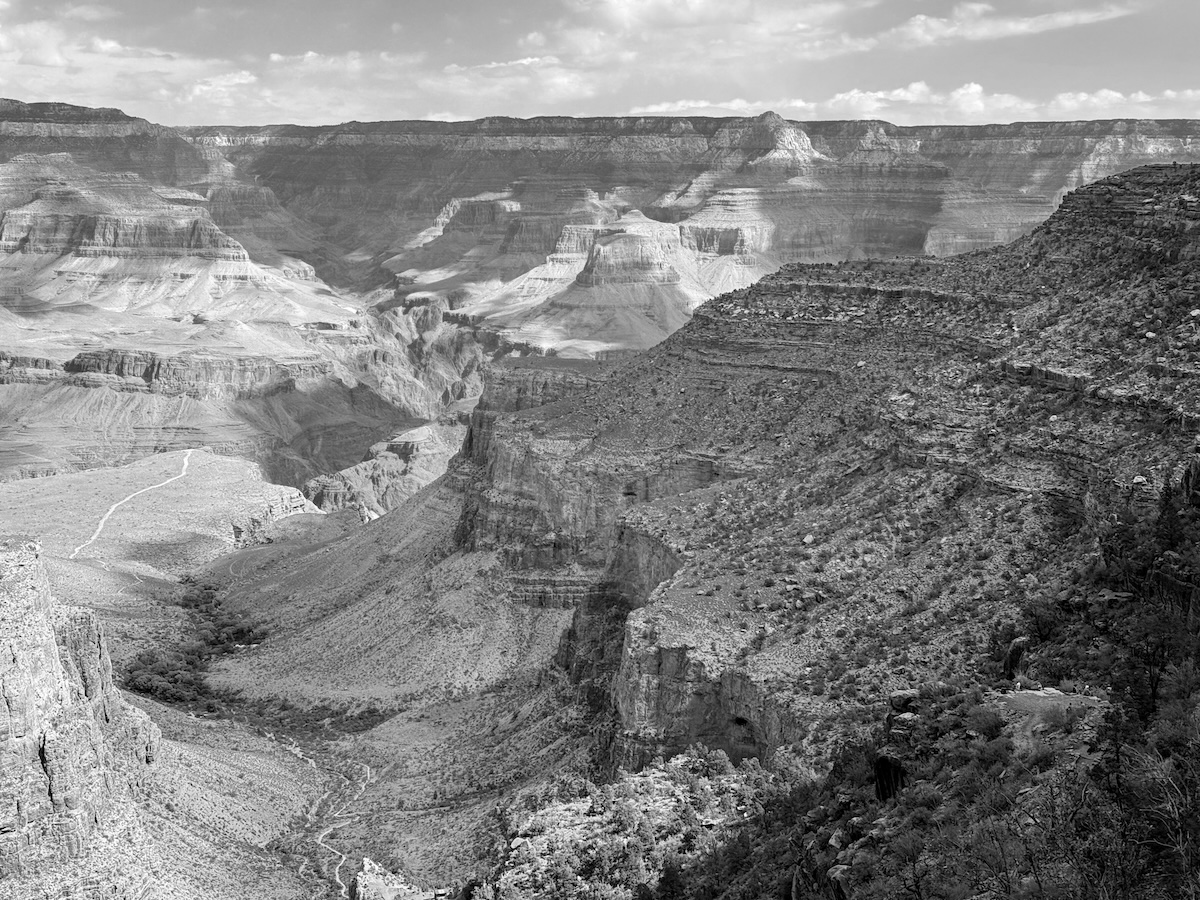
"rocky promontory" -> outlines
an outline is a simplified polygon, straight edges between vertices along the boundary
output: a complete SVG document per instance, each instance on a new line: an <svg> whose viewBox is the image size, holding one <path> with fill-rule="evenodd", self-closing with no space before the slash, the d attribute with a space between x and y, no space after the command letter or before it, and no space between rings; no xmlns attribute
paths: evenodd
<svg viewBox="0 0 1200 900"><path fill-rule="evenodd" d="M0 537L0 640L5 650L0 682L3 686L5 715L0 723L0 790L3 794L6 820L0 824L0 875L16 892L14 898L62 895L63 891L103 891L105 896L134 899L144 897L157 866L133 798L143 791L159 752L160 732L144 713L127 705L116 688L103 636L91 611L59 608L52 599L38 545L26 538Z"/></svg>

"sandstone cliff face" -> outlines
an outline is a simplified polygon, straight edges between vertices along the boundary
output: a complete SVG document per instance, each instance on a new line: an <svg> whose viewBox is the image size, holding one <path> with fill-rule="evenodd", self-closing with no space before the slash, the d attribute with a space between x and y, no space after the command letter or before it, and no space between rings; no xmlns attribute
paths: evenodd
<svg viewBox="0 0 1200 900"><path fill-rule="evenodd" d="M172 129L129 116L116 109L93 109L62 103L27 103L0 98L0 163L24 154L67 153L84 165L111 172L134 172L150 180L167 185L188 185L203 181L210 169L202 154Z"/></svg>
<svg viewBox="0 0 1200 900"><path fill-rule="evenodd" d="M365 523L398 506L444 473L450 460L460 450L467 426L452 420L436 422L410 429L371 446L362 462L335 473L311 479L304 486L305 496L317 507L327 512L345 509L356 510Z"/></svg>
<svg viewBox="0 0 1200 900"><path fill-rule="evenodd" d="M301 250L314 244L291 217L251 188L196 186L201 193L150 180L137 173L92 168L66 152L17 155L0 164L0 305L19 313L44 315L76 304L93 310L99 319L112 312L178 318L201 313L211 318L345 324L352 310L315 282L312 266L278 251L277 245L296 243ZM250 242L254 257L214 221L209 206ZM61 328L71 320L50 318L42 323L42 330Z"/></svg>
<svg viewBox="0 0 1200 900"><path fill-rule="evenodd" d="M123 898L143 897L154 858L141 858L141 865L124 867L120 856L139 851L140 820L131 800L143 787L158 753L159 731L143 713L126 705L113 685L111 664L95 618L89 611L57 608L52 601L38 546L21 537L0 539L0 640L5 645L0 682L3 687L5 715L0 722L0 781L6 819L0 826L0 875L19 897L35 897L75 890Z"/></svg>

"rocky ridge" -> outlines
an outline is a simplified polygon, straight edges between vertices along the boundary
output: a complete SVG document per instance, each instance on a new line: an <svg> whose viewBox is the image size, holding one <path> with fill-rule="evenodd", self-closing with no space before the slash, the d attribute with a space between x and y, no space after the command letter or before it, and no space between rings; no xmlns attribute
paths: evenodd
<svg viewBox="0 0 1200 900"><path fill-rule="evenodd" d="M0 626L7 662L2 680L6 713L0 738L6 816L0 848L0 874L17 892L14 897L62 896L64 892L102 890L106 896L135 899L145 896L158 864L148 843L133 798L144 792L159 751L160 732L144 713L125 704L114 684L107 649L94 615L89 610L58 608L52 600L38 545L24 538L4 538L0 546Z"/></svg>
<svg viewBox="0 0 1200 900"><path fill-rule="evenodd" d="M536 568L549 580L565 565L594 564L593 592L584 591L559 659L592 692L600 681L617 716L608 759L635 768L699 744L745 758L827 768L846 745L872 741L887 716L879 754L895 753L916 721L907 704L964 702L948 684L995 664L993 640L1033 597L1075 603L1110 510L1123 502L1153 508L1160 491L1191 471L1196 381L1185 362L1193 353L1196 298L1196 166L1155 166L1123 173L1074 192L1044 226L1006 248L943 261L918 259L786 268L755 286L711 300L675 335L577 398L490 421L468 439L482 500L465 517L475 546L499 546L515 568ZM832 798L795 834L814 834L770 864L796 867L793 896L834 896L874 876L902 809L848 831L820 830L821 815L846 824ZM604 802L567 796L514 830L493 884L500 897L534 896L571 876L552 876L529 846L571 847L578 828L604 828ZM1054 691L1014 696L1004 714L973 712L999 735L1010 718L1018 741L1025 714L1073 700ZM611 797L649 803L641 787L621 779ZM605 865L599 856L572 871L594 885ZM547 531L555 537L552 552L529 553ZM537 491L537 518L523 500ZM656 842L638 838L648 857Z"/></svg>

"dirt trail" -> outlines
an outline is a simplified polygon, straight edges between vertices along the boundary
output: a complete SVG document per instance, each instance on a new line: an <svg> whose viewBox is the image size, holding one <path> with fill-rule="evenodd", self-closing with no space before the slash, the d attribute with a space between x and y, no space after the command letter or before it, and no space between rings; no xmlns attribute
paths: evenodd
<svg viewBox="0 0 1200 900"><path fill-rule="evenodd" d="M358 816L344 812L350 807L359 801L371 779L371 770L369 765L359 763L363 770L363 779L358 786L354 796L347 800L335 811L330 814L334 821L315 838L314 842L328 852L339 858L333 869L333 877L340 888L341 896L349 898L349 886L344 883L340 875L340 869L347 859L346 855L325 842L325 838L333 831L339 827L355 820Z"/></svg>
<svg viewBox="0 0 1200 900"><path fill-rule="evenodd" d="M130 494L113 504L102 517L93 534L88 540L74 549L68 558L73 560L77 557L78 553L96 541L99 537L112 514L121 506L139 495L155 490L180 479L186 475L191 455L194 451L190 449L185 451L181 470L178 474L159 483L139 490Z"/></svg>
<svg viewBox="0 0 1200 900"><path fill-rule="evenodd" d="M349 886L341 878L340 871L347 859L346 855L324 841L336 829L355 820L358 816L345 812L361 799L372 777L371 766L361 763L356 763L363 771L363 778L358 784L353 795L323 817L333 820L311 841L337 860L332 869L332 875L342 897L349 897ZM325 769L332 772L341 781L338 786L329 789L311 805L305 815L306 829L312 826L322 805L334 795L348 789L351 783L345 775L321 765L312 757L307 754L293 741L287 748L292 754L305 761L315 769ZM303 875L307 866L307 860L302 860L297 873ZM272 734L268 734L273 740L277 740Z"/></svg>

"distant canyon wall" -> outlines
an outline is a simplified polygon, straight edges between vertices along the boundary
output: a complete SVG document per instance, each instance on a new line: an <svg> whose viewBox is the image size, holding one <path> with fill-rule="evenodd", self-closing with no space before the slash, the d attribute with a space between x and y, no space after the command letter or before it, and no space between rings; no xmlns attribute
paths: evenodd
<svg viewBox="0 0 1200 900"><path fill-rule="evenodd" d="M480 229L499 224L510 245L542 254L553 253L586 188L599 202L639 209L651 218L679 223L686 244L706 253L776 252L784 262L919 253L942 255L1003 243L1029 231L1049 215L1067 190L1145 162L1200 160L1200 120L1121 120L973 126L896 126L880 121L791 122L769 113L753 119L643 117L578 119L550 117L522 120L495 117L471 122L355 122L335 126L201 127L182 130L200 151L217 151L244 172L269 186L289 210L320 224L334 237L383 252L435 225L440 213L450 226ZM487 205L487 212L469 209L473 202Z"/></svg>
<svg viewBox="0 0 1200 900"><path fill-rule="evenodd" d="M1098 178L1145 163L1200 160L1200 122L1126 120L973 126L901 127L878 121L791 122L769 112L751 120L665 117L353 123L327 127L192 128L181 131L206 158L218 157L274 194L288 213L312 226L342 257L310 260L323 276L362 288L393 284L399 302L441 299L460 321L491 327L514 343L571 356L596 358L652 346L680 327L704 299L749 285L787 263L914 255L943 256L1002 244L1028 233L1052 213L1065 193Z"/></svg>

